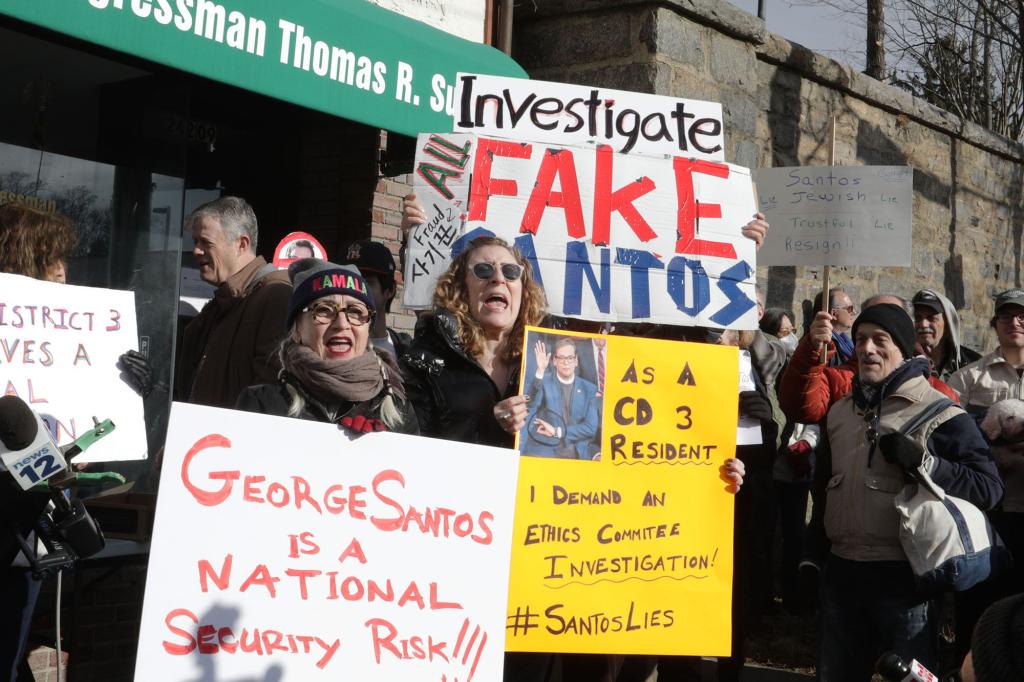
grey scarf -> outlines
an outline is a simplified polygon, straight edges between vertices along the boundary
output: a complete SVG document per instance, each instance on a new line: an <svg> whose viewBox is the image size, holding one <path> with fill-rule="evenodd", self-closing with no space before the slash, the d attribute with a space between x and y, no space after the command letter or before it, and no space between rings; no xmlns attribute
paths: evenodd
<svg viewBox="0 0 1024 682"><path fill-rule="evenodd" d="M327 405L336 405L343 401L355 403L364 402L378 395L386 384L386 370L375 352L371 349L354 358L342 360L321 358L308 347L288 340L282 358L285 371L296 378L304 390L316 399Z"/></svg>

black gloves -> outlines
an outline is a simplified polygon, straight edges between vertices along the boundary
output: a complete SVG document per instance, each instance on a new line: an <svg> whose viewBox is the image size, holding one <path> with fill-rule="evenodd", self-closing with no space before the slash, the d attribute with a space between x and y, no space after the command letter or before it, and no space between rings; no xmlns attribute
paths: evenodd
<svg viewBox="0 0 1024 682"><path fill-rule="evenodd" d="M924 448L915 440L903 434L897 432L883 435L878 439L878 447L887 462L900 466L905 472L910 473L917 469L922 463L924 452Z"/></svg>
<svg viewBox="0 0 1024 682"><path fill-rule="evenodd" d="M119 357L118 367L122 370L121 378L144 398L148 397L154 388L152 370L147 358L137 351L129 350Z"/></svg>
<svg viewBox="0 0 1024 682"><path fill-rule="evenodd" d="M771 406L767 399L762 396L756 391L744 391L739 393L739 414L762 422L769 423L773 421L773 416Z"/></svg>

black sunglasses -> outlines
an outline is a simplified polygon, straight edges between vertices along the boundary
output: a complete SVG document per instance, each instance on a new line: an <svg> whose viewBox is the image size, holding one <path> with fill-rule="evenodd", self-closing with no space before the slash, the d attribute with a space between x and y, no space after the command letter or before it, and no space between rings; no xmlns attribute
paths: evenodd
<svg viewBox="0 0 1024 682"><path fill-rule="evenodd" d="M480 262L471 266L472 271L476 277L482 280L489 280L495 275L496 269L495 264L488 262ZM524 269L522 266L512 263L502 263L500 267L502 274L506 280L513 281L517 280L522 276Z"/></svg>

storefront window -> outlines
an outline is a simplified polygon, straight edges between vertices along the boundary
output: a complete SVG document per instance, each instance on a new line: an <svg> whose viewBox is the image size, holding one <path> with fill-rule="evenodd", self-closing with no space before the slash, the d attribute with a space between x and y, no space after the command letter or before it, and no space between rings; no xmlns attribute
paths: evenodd
<svg viewBox="0 0 1024 682"><path fill-rule="evenodd" d="M148 356L156 386L145 402L150 461L107 465L135 482L137 490L155 489L151 462L164 441L169 409L178 295L177 288L185 192L185 163L188 139L160 127L165 120L186 119L187 89L173 79L0 26L0 59L5 66L0 88L0 184L0 201L16 201L69 217L77 231L78 245L68 266L68 283L134 291L141 351ZM96 405L97 417L104 418L103 405Z"/></svg>

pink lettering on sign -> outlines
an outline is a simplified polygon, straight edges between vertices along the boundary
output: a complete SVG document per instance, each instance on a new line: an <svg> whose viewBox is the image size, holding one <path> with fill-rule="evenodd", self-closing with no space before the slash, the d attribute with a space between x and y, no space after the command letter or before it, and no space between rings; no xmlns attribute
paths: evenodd
<svg viewBox="0 0 1024 682"><path fill-rule="evenodd" d="M323 670L339 650L341 642L338 638L326 639L313 635L287 633L275 628L256 628L244 627L236 638L234 627L203 623L191 610L180 608L170 611L165 618L165 625L175 641L164 640L162 644L164 651L173 656L186 656L197 650L200 655L235 654L243 653L269 657L278 652L284 655L317 655L316 666Z"/></svg>

